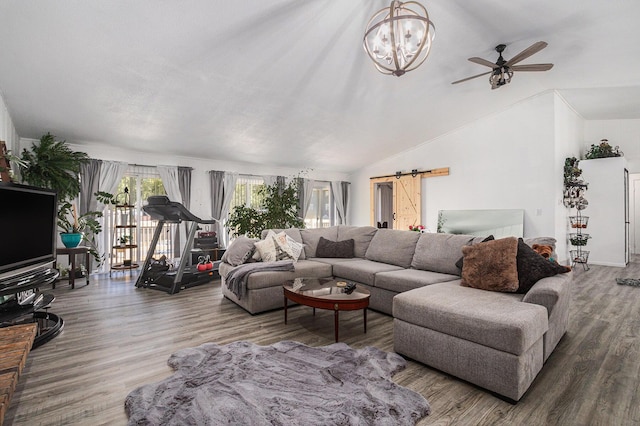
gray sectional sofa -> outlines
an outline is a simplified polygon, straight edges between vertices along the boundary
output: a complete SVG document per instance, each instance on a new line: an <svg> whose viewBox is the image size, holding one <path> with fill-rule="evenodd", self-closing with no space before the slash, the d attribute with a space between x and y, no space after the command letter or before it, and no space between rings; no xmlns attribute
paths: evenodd
<svg viewBox="0 0 640 426"><path fill-rule="evenodd" d="M284 232L305 247L295 266L295 271L257 272L249 276L245 293L240 301L225 285L225 277L234 266L224 263L220 265L223 295L253 314L283 307L283 282L298 277L334 277L355 282L371 291L370 308L394 316L394 348L396 352L485 388L517 402L522 397L567 329L570 298L571 272L541 279L526 294L502 293L460 286L461 270L456 264L462 256L462 246L480 243L483 238L464 235L438 234L348 226L336 226L322 229L288 229ZM354 240L354 258L318 258L316 252L320 237L333 241Z"/></svg>

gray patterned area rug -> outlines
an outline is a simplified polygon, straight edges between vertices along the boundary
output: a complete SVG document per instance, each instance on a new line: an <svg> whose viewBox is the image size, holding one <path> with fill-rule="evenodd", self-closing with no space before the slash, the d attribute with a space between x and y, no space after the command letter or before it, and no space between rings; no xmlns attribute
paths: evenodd
<svg viewBox="0 0 640 426"><path fill-rule="evenodd" d="M632 286L640 287L640 279L624 278L617 278L616 280L617 284L621 285L625 285Z"/></svg>
<svg viewBox="0 0 640 426"><path fill-rule="evenodd" d="M161 382L145 385L133 391L126 397L125 408L131 425L412 425L430 413L430 406L425 398L410 389L395 384L390 377L405 368L406 362L399 354L385 352L373 347L354 349L342 342L322 347L310 347L294 341L284 341L268 346L259 346L243 340L222 346L211 343L178 351L169 358L168 364L176 373Z"/></svg>

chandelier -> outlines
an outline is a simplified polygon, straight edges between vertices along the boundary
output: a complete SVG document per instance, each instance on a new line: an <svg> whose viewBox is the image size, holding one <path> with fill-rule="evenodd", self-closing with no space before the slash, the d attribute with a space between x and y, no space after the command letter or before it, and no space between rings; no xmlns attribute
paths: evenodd
<svg viewBox="0 0 640 426"><path fill-rule="evenodd" d="M378 70L384 74L399 76L415 69L423 63L429 54L435 34L435 28L425 7L414 1L402 2L393 0L388 8L381 9L370 19L365 32L363 43L364 48Z"/></svg>

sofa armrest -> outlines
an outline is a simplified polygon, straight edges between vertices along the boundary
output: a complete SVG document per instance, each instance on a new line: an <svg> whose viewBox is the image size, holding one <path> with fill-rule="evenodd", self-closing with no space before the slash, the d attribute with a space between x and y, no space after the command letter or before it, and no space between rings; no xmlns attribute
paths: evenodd
<svg viewBox="0 0 640 426"><path fill-rule="evenodd" d="M570 286L573 276L573 272L568 272L539 280L525 295L522 301L528 303L537 304L543 306L547 309L548 316L551 316L556 305L561 301L570 298L571 287Z"/></svg>

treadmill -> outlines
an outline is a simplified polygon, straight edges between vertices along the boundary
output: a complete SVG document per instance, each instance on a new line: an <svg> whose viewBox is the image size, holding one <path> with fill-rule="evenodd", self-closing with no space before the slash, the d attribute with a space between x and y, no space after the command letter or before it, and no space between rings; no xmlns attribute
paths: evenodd
<svg viewBox="0 0 640 426"><path fill-rule="evenodd" d="M150 196L143 210L153 219L158 220L151 244L147 253L141 273L138 277L135 286L141 288L149 288L164 291L170 294L178 293L182 289L204 284L212 281L215 277L214 270L200 271L191 262L190 252L199 224L215 224L217 220L204 220L194 215L180 203L170 201L167 196ZM187 240L177 269L170 270L164 259L158 260L153 258L157 244L165 224L190 222Z"/></svg>

